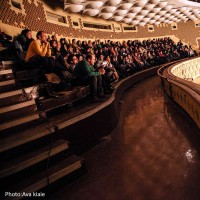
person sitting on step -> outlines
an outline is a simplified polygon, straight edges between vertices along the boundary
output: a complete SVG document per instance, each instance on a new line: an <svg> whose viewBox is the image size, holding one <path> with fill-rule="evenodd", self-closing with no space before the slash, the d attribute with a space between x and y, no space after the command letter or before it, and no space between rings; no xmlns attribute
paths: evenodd
<svg viewBox="0 0 200 200"><path fill-rule="evenodd" d="M94 67L93 67L96 60L95 55L90 53L87 55L86 56L86 60L83 60L78 63L75 67L73 71L73 75L72 84L75 86L85 85L89 85L90 87L90 91L91 97L93 102L99 102L104 95L102 83L102 79L101 74L102 76L105 72L106 71L102 68L101 68L97 71L95 71Z"/></svg>
<svg viewBox="0 0 200 200"><path fill-rule="evenodd" d="M67 70L66 69L66 66L61 64L52 57L51 56L51 47L49 42L47 42L47 36L45 32L43 31L39 31L36 36L38 38L30 43L26 56L25 61L30 63L34 64L43 70L44 70L45 73L54 73L60 77L58 78L63 78L62 70L63 71Z"/></svg>
<svg viewBox="0 0 200 200"><path fill-rule="evenodd" d="M15 46L16 50L22 53L26 53L30 44L34 39L32 38L32 34L30 29L25 29L20 32L22 33L18 35L14 43L15 43Z"/></svg>

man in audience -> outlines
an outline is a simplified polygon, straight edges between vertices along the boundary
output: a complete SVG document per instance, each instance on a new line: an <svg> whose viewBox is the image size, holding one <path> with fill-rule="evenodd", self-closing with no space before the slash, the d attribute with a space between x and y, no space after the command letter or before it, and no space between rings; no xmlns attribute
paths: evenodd
<svg viewBox="0 0 200 200"><path fill-rule="evenodd" d="M46 73L53 73L57 74L60 78L63 76L61 72L66 70L66 69L65 65L62 65L58 62L52 57L51 56L51 47L49 42L47 42L47 36L45 32L43 31L39 31L36 36L38 38L30 43L26 56L25 61L34 64L39 67L43 69L45 72Z"/></svg>
<svg viewBox="0 0 200 200"><path fill-rule="evenodd" d="M31 31L25 28L17 38L16 42L19 46L20 52L27 52L25 61L33 64L31 65L42 69L45 74L50 73L55 73L61 80L64 84L68 80L69 84L71 80L74 86L79 85L90 85L91 95L93 101L95 102L99 101L106 94L112 93L114 89L112 88L114 80L118 80L119 76L123 78L132 74L137 71L143 70L152 66L153 66L191 56L195 56L196 52L189 46L185 45L180 41L176 44L172 39L168 37L150 40L151 39L141 41L135 40L123 41L123 43L107 40L105 43L98 40L94 42L90 41L80 41L76 42L76 38L72 40L72 44L68 43L65 38L61 38L59 43L56 35L53 35L50 44L45 31L39 31L36 36L36 40L32 39ZM0 45L10 46L14 49L11 40L13 38L0 31ZM95 55L98 57L98 61L96 62L95 67L93 66L96 60Z"/></svg>
<svg viewBox="0 0 200 200"><path fill-rule="evenodd" d="M91 97L93 102L97 102L101 101L101 98L104 97L103 89L102 85L102 81L101 74L102 76L105 72L106 71L102 68L98 68L100 69L97 71L94 70L94 67L93 67L96 60L95 55L90 53L86 56L86 60L83 60L78 63L75 67L73 71L73 79L72 84L76 86L81 85L89 85L90 87L90 91Z"/></svg>
<svg viewBox="0 0 200 200"><path fill-rule="evenodd" d="M78 60L77 56L74 54L70 56L68 60L69 65L68 68L69 72L72 73L73 73L75 67L79 61Z"/></svg>

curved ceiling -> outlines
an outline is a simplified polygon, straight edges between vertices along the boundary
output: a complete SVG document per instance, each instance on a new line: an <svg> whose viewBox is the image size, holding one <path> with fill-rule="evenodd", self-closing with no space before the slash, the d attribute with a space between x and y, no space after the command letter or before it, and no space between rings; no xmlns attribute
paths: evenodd
<svg viewBox="0 0 200 200"><path fill-rule="evenodd" d="M64 10L68 12L78 13L108 20L114 20L114 21L127 23L127 24L136 26L137 25L143 26L146 24L153 24L157 25L161 23L168 23L184 21L190 20L195 21L200 19L200 3L188 1L189 0L170 0L166 1L156 0L88 0L90 1L82 0L64 0Z"/></svg>

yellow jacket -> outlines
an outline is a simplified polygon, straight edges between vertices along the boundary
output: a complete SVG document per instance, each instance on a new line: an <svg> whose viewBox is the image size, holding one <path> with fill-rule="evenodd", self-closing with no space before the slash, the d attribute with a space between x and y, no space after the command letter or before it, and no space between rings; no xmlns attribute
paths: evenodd
<svg viewBox="0 0 200 200"><path fill-rule="evenodd" d="M51 56L51 50L52 49L48 48L47 44L42 44L40 40L36 39L37 40L32 41L30 45L29 46L26 56L25 60L28 61L29 61L29 59L37 55L44 57L45 56L49 56L47 57Z"/></svg>

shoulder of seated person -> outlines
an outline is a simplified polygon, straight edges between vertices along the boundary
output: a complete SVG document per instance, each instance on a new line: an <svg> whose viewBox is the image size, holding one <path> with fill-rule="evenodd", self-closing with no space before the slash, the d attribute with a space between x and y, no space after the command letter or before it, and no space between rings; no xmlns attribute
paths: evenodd
<svg viewBox="0 0 200 200"><path fill-rule="evenodd" d="M77 65L84 65L88 63L84 60L82 60L78 62Z"/></svg>
<svg viewBox="0 0 200 200"><path fill-rule="evenodd" d="M35 39L34 42L40 44L42 44L40 40L39 39Z"/></svg>

